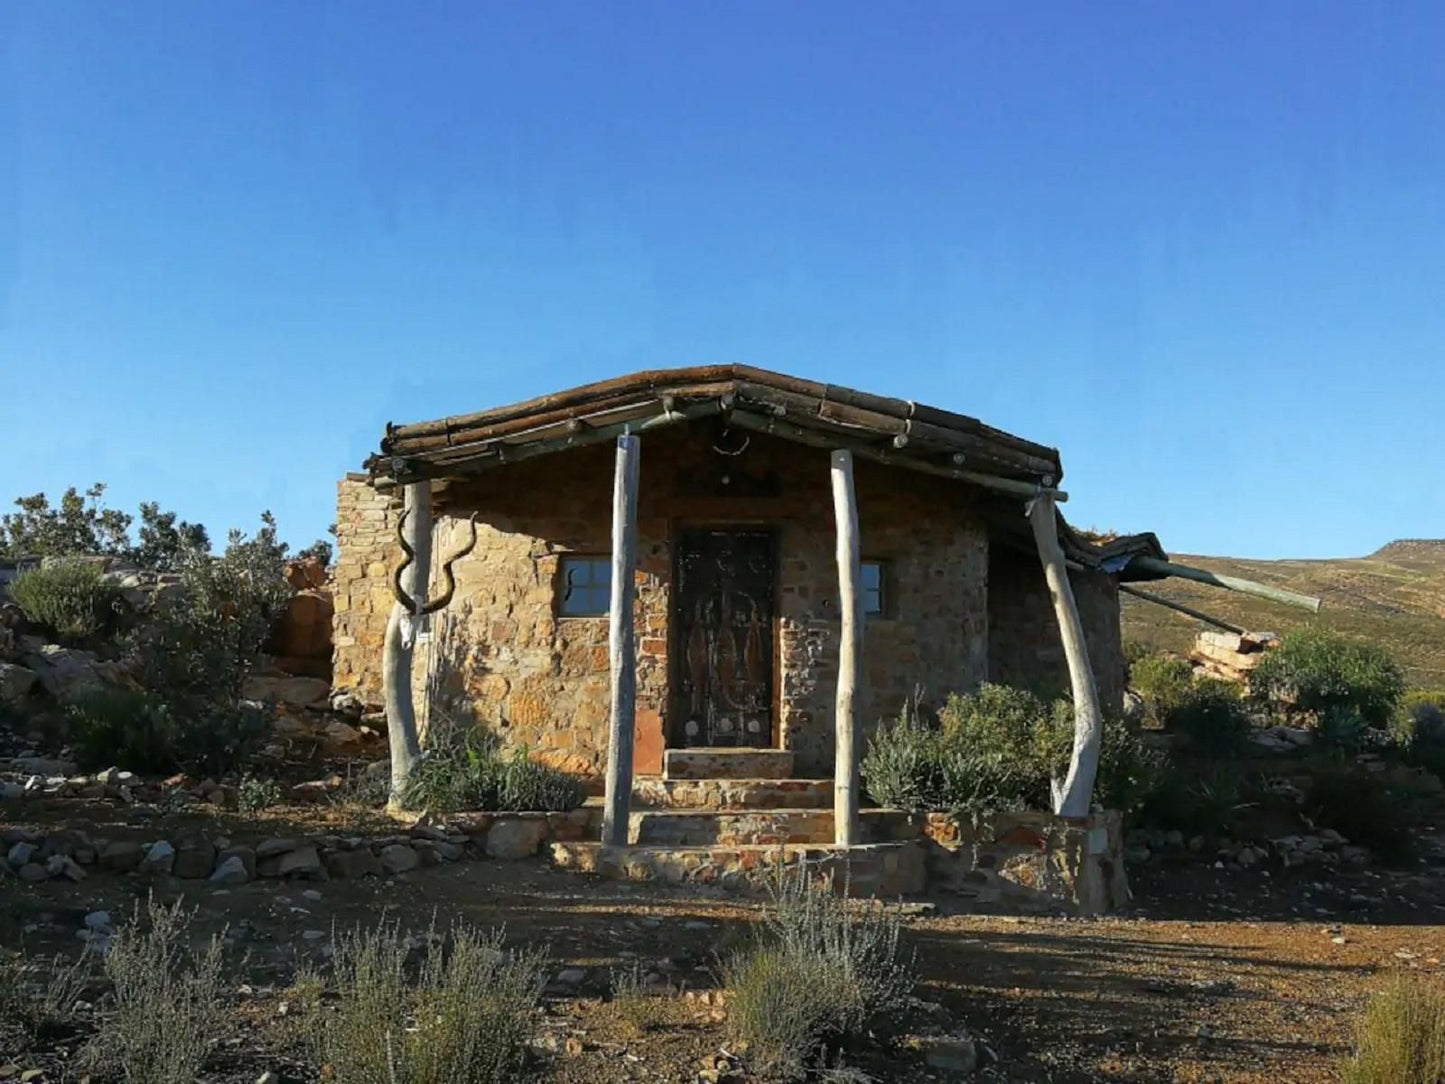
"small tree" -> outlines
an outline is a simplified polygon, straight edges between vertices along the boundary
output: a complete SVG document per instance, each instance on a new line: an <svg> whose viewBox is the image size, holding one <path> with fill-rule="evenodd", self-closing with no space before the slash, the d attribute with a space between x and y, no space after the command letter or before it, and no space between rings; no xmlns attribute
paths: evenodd
<svg viewBox="0 0 1445 1084"><path fill-rule="evenodd" d="M1320 627L1302 627L1285 634L1279 646L1266 654L1250 676L1251 694L1266 703L1287 703L1295 711L1321 718L1331 708L1350 708L1370 726L1379 728L1387 726L1405 689L1403 673L1384 649L1368 642L1351 639Z"/></svg>
<svg viewBox="0 0 1445 1084"><path fill-rule="evenodd" d="M54 508L43 491L14 501L20 511L0 516L0 555L7 558L85 555L122 555L131 548L128 533L132 518L129 514L103 506L102 501L106 486L98 481L82 493L75 487L68 487Z"/></svg>
<svg viewBox="0 0 1445 1084"><path fill-rule="evenodd" d="M161 571L180 571L194 554L210 552L210 541L207 529L202 524L179 521L176 512L161 510L158 502L141 502L140 509L139 542L129 554L141 567Z"/></svg>

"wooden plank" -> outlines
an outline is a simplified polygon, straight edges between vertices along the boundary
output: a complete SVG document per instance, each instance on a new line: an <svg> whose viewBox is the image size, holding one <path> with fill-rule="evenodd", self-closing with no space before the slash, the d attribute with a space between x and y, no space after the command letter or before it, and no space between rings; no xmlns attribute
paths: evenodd
<svg viewBox="0 0 1445 1084"><path fill-rule="evenodd" d="M1058 522L1053 498L1046 490L1031 501L1028 514L1055 611L1070 677L1075 716L1074 742L1070 765L1065 780L1054 785L1055 812L1062 817L1081 818L1089 816L1102 739L1102 713L1082 626L1058 535Z"/></svg>
<svg viewBox="0 0 1445 1084"><path fill-rule="evenodd" d="M1321 599L1249 580L1203 570L1148 556L1137 556L1130 561L1129 567L1170 576L1174 576L1255 596L1316 612L1321 608Z"/></svg>
<svg viewBox="0 0 1445 1084"><path fill-rule="evenodd" d="M746 411L734 410L729 416L729 423L740 427L771 434L800 443L828 449L847 448L857 456L881 463L965 482L1023 498L1031 498L1040 488L1033 482L938 464L889 449L874 447L852 440L841 434L835 435L805 428L782 418L772 418ZM1059 502L1067 501L1068 493L1053 489L1054 499Z"/></svg>
<svg viewBox="0 0 1445 1084"><path fill-rule="evenodd" d="M831 480L836 530L836 556L839 580L840 618L839 656L835 708L835 767L834 800L835 844L849 848L858 842L860 774L857 753L859 726L855 693L862 662L862 640L864 623L859 530L852 453L847 450L835 450L831 456Z"/></svg>
<svg viewBox="0 0 1445 1084"><path fill-rule="evenodd" d="M614 485L609 649L611 676L611 707L602 835L603 845L625 846L628 842L629 808L632 787L633 753L635 726L636 665L634 609L638 491L640 468L640 439L635 435L618 436Z"/></svg>

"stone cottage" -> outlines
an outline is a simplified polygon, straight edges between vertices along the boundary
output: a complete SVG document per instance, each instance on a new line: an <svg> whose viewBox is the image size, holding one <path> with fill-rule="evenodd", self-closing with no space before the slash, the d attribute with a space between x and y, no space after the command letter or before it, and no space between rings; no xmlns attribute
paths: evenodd
<svg viewBox="0 0 1445 1084"><path fill-rule="evenodd" d="M1070 688L1059 629L1023 504L1032 492L1057 491L1063 474L1058 452L952 412L737 365L644 372L474 414L388 428L378 454L338 484L334 688L380 706L382 647L393 596L401 486L427 481L434 513L429 580L437 594L443 559L466 543L475 516L477 544L452 566L456 587L447 607L422 620L413 677L424 728L442 718L484 725L505 741L565 769L596 775L606 763L609 715L608 619L615 437L621 432L644 433L637 496L634 622L636 643L635 773L658 773L665 749L741 747L792 751L796 776L822 778L834 770L833 710L840 621L829 449L853 450L866 651L858 679L857 708L865 729L896 714L915 695L932 702L988 680L1057 693ZM1164 557L1151 534L1094 545L1059 520L1060 535L1103 709L1118 709L1124 685L1117 583L1135 556Z"/></svg>

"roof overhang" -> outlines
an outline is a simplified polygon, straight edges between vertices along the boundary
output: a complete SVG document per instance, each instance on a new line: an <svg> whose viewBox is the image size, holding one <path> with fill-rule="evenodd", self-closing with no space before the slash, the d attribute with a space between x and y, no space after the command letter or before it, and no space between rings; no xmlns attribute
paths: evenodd
<svg viewBox="0 0 1445 1084"><path fill-rule="evenodd" d="M859 455L893 465L950 477L1026 497L1042 488L1056 488L1063 475L1058 450L1008 434L967 416L907 400L885 397L745 366L729 365L646 371L476 413L387 428L379 453L368 458L366 466L377 481L401 482L461 477L535 456L609 440L623 432L637 432L716 415L737 427L766 432L803 444L855 450Z"/></svg>

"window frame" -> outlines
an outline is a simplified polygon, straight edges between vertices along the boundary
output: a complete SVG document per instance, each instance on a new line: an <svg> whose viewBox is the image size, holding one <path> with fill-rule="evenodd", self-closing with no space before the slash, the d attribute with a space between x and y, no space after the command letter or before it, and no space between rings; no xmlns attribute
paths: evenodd
<svg viewBox="0 0 1445 1084"><path fill-rule="evenodd" d="M863 557L860 562L860 593L863 597L864 607L863 613L865 621L887 620L894 617L893 597L894 593L891 566L889 559L878 557ZM865 571L869 566L878 568L878 581L876 591L878 602L878 610L868 610L867 604L870 591L864 584Z"/></svg>
<svg viewBox="0 0 1445 1084"><path fill-rule="evenodd" d="M611 591L611 556L606 554L584 553L570 553L561 556L558 562L555 610L557 619L576 620L592 620L609 615ZM579 589L595 603L594 595L600 588L605 596L600 608L570 613L568 608L570 588L569 571L580 565L589 568L589 577L586 583L579 585ZM604 575L599 579L591 574L599 569Z"/></svg>

